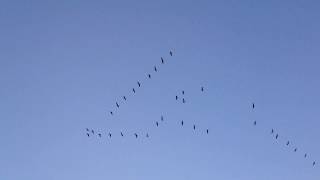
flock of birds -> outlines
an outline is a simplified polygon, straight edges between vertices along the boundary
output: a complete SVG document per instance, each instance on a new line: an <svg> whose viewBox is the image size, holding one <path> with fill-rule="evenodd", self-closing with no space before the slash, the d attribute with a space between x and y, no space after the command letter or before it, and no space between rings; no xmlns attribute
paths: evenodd
<svg viewBox="0 0 320 180"><path fill-rule="evenodd" d="M137 139L137 138L142 137L149 138L150 136L149 132L143 133L137 133L137 132L125 134L124 130L114 134L110 133L112 132L106 132L108 133L104 134L100 132L96 132L96 131L92 129L86 128L86 133L87 137L96 136L100 138L104 136L111 138L113 137L111 136L116 134L121 136L122 137L128 136L132 136ZM184 96L186 91L182 90L181 92L181 96L176 95L174 100L179 101L180 99L183 104L187 102ZM134 95L137 91L142 85L141 81L136 81L137 86L132 88L132 92ZM276 141L280 138L279 134L272 128L270 132L274 137ZM160 120L154 122L155 126L158 127L160 126L160 123L164 121L164 117L165 116L161 115ZM154 65L153 69L154 73L158 72L160 66L158 66ZM128 100L128 96L123 95L121 99L122 99L124 103ZM118 109L120 108L120 102L116 101L118 102L115 102L115 108ZM186 126L186 124L183 120L179 122L180 126L182 127ZM112 117L113 116L115 115L115 111L110 109L109 113ZM161 65L164 65L166 62L163 57L160 58L161 62ZM205 134L209 134L209 128L205 128L207 129L202 130ZM287 140L285 145L288 147L290 146L291 142L290 140ZM147 79L151 79L153 74L149 73L147 75ZM193 131L196 131L196 124L192 124L192 127ZM205 89L202 85L199 90L203 93ZM298 152L298 148L296 146L293 150L294 153ZM173 51L169 51L170 58L171 57L173 56ZM255 108L255 103L252 103L252 110L256 109ZM303 157L306 158L308 157L308 153L304 153ZM254 121L252 125L257 126L257 121ZM316 161L313 161L312 164L314 166L316 165Z"/></svg>

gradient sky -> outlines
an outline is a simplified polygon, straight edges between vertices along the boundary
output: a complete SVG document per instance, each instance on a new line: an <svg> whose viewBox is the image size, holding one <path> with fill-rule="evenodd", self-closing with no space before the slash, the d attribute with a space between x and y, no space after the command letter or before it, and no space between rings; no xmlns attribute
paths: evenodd
<svg viewBox="0 0 320 180"><path fill-rule="evenodd" d="M181 180L207 179L232 180L315 180L320 177L320 120L320 70L320 10L320 1L290 0L255 1L251 0L183 1L84 1L80 0L60 1L24 1L0 0L0 119L0 180L68 180L72 179L83 180L162 180L166 179ZM147 73L152 72L153 65L159 65L161 55L167 61L149 81L146 77ZM85 131L87 127L103 133L103 138L87 138ZM187 104L176 103L175 96L183 89L186 93ZM121 108L112 118L107 112L115 108L115 101L120 101ZM133 132L144 133L149 131L151 138L133 138ZM141 80L142 86L133 97L131 90ZM162 113L166 119L157 129L153 123L159 120ZM270 133L272 127L280 136L277 142ZM129 96L125 105L120 98L124 95ZM110 131L115 134L111 140L105 134ZM120 131L127 133L125 139L119 136ZM174 56L170 58L168 52L174 48ZM193 123L197 124L197 132L192 131ZM178 126L181 120L185 121L185 127ZM253 101L256 105L255 111L250 108ZM318 161L318 166L312 167L313 160ZM200 92L200 86L205 86L205 93ZM291 141L290 147L284 146L287 140ZM204 133L206 128L210 129L209 136ZM302 158L306 151L309 155L307 159ZM293 152L293 147L298 147L298 153ZM255 119L258 126L252 126Z"/></svg>

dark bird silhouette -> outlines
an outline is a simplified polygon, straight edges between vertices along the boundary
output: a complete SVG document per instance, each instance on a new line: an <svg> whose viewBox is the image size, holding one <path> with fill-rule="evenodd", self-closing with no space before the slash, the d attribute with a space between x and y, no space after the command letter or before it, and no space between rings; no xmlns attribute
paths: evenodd
<svg viewBox="0 0 320 180"><path fill-rule="evenodd" d="M101 139L101 133L100 133L98 135Z"/></svg>
<svg viewBox="0 0 320 180"><path fill-rule="evenodd" d="M274 129L272 129L271 132L272 135L274 133Z"/></svg>
<svg viewBox="0 0 320 180"><path fill-rule="evenodd" d="M110 114L113 115L113 112L111 111L110 110Z"/></svg>
<svg viewBox="0 0 320 180"><path fill-rule="evenodd" d="M307 156L307 154L305 154L304 157L305 159Z"/></svg>
<svg viewBox="0 0 320 180"><path fill-rule="evenodd" d="M257 123L258 122L254 121L254 125L257 125Z"/></svg>
<svg viewBox="0 0 320 180"><path fill-rule="evenodd" d="M135 137L138 138L138 134L136 133L134 133Z"/></svg>
<svg viewBox="0 0 320 180"><path fill-rule="evenodd" d="M120 133L122 137L124 136L122 132Z"/></svg>
<svg viewBox="0 0 320 180"><path fill-rule="evenodd" d="M314 160L313 165L314 167L316 163L316 162Z"/></svg>
<svg viewBox="0 0 320 180"><path fill-rule="evenodd" d="M141 87L141 83L138 81L137 80L138 87Z"/></svg>
<svg viewBox="0 0 320 180"><path fill-rule="evenodd" d="M154 71L157 72L157 68L158 67L154 66Z"/></svg>
<svg viewBox="0 0 320 180"><path fill-rule="evenodd" d="M88 133L86 133L89 138L90 134Z"/></svg>
<svg viewBox="0 0 320 180"><path fill-rule="evenodd" d="M94 134L94 130L91 130L92 134Z"/></svg>
<svg viewBox="0 0 320 180"><path fill-rule="evenodd" d="M185 93L185 91L183 89L182 92L183 96Z"/></svg>
<svg viewBox="0 0 320 180"><path fill-rule="evenodd" d="M252 108L254 109L255 108L255 104L253 102L252 104Z"/></svg>
<svg viewBox="0 0 320 180"><path fill-rule="evenodd" d="M209 132L208 128L206 131L207 135Z"/></svg>
<svg viewBox="0 0 320 180"><path fill-rule="evenodd" d="M184 98L183 99L183 103L185 103L186 102Z"/></svg>
<svg viewBox="0 0 320 180"><path fill-rule="evenodd" d="M276 135L276 139L278 139L279 135L277 133Z"/></svg>
<svg viewBox="0 0 320 180"><path fill-rule="evenodd" d="M148 74L148 78L151 79L151 74Z"/></svg>
<svg viewBox="0 0 320 180"><path fill-rule="evenodd" d="M178 96L176 96L176 100L178 100Z"/></svg>
<svg viewBox="0 0 320 180"><path fill-rule="evenodd" d="M133 93L137 93L136 92L134 88L132 89Z"/></svg>
<svg viewBox="0 0 320 180"><path fill-rule="evenodd" d="M297 148L296 149L295 147L294 152L297 152Z"/></svg>
<svg viewBox="0 0 320 180"><path fill-rule="evenodd" d="M202 93L204 91L204 87L202 85L201 89Z"/></svg>
<svg viewBox="0 0 320 180"><path fill-rule="evenodd" d="M184 121L181 121L181 125L183 126L184 125Z"/></svg>
<svg viewBox="0 0 320 180"><path fill-rule="evenodd" d="M194 131L196 127L194 124L193 127Z"/></svg>
<svg viewBox="0 0 320 180"><path fill-rule="evenodd" d="M126 102L127 99L126 96L123 96L123 98Z"/></svg>
<svg viewBox="0 0 320 180"><path fill-rule="evenodd" d="M147 132L146 137L149 138L149 134Z"/></svg>
<svg viewBox="0 0 320 180"><path fill-rule="evenodd" d="M157 128L159 125L159 123L157 121L156 124Z"/></svg>
<svg viewBox="0 0 320 180"><path fill-rule="evenodd" d="M87 129L86 127L86 131L89 131L88 127Z"/></svg>
<svg viewBox="0 0 320 180"><path fill-rule="evenodd" d="M286 144L288 146L290 143L288 140Z"/></svg>
<svg viewBox="0 0 320 180"><path fill-rule="evenodd" d="M161 121L164 121L164 117L162 115L161 117Z"/></svg>
<svg viewBox="0 0 320 180"><path fill-rule="evenodd" d="M171 57L173 54L173 52L172 51L169 52L170 54Z"/></svg>
<svg viewBox="0 0 320 180"><path fill-rule="evenodd" d="M119 105L116 101L116 105L118 109L119 107Z"/></svg>
<svg viewBox="0 0 320 180"><path fill-rule="evenodd" d="M164 64L164 60L161 56L161 63Z"/></svg>
<svg viewBox="0 0 320 180"><path fill-rule="evenodd" d="M109 137L110 139L112 135L111 133L108 133Z"/></svg>

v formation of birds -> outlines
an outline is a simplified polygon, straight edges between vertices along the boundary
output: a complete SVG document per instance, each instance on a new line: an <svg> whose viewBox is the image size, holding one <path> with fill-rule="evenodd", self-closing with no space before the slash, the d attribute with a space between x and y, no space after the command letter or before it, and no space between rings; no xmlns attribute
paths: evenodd
<svg viewBox="0 0 320 180"><path fill-rule="evenodd" d="M97 133L92 129L86 128L86 135L87 137L91 137L95 135L100 138L104 137L101 132ZM176 101L181 101L183 104L186 103L185 94L185 90L181 90L181 95L176 95L175 98ZM143 134L139 134L135 131L131 136L132 136L137 139L137 138L141 137L150 138L150 134L147 132ZM274 138L277 142L280 138L279 133L278 133L272 128L270 131L270 133ZM132 93L135 94L136 92L142 85L140 81L137 81L137 87L133 87L132 89ZM164 116L162 115L161 114L160 121L155 121L155 126L158 127L160 126L160 123L164 121ZM122 136L120 137L130 136L130 135L131 134L125 134L125 132L121 131L116 134ZM285 146L289 147L292 146L290 140L286 140ZM160 58L161 62L161 65L164 65L166 61L163 57ZM183 127L186 125L184 121L182 119L180 122L180 126ZM105 137L112 138L112 134L113 133L109 132L105 135L107 136ZM155 65L153 68L154 73L158 72L158 67ZM209 128L205 128L207 129L202 130L205 134L209 134ZM120 104L119 102L115 102L115 106L116 108L120 108ZM202 85L199 91L203 93L204 93L205 89ZM122 98L124 102L127 101L127 96L123 95ZM196 131L196 124L192 124L192 127L193 131ZM297 153L298 152L298 148L294 147L292 152ZM253 126L258 126L258 125L257 120L253 121ZM254 111L256 107L254 102L253 104L252 102L252 111ZM303 153L303 157L306 159L309 155L307 153ZM150 73L148 73L147 76L148 79L151 79L152 77ZM114 111L112 110L108 113L112 116L114 115ZM172 57L174 52L170 51L169 52L170 57ZM316 166L316 161L312 161L312 166Z"/></svg>

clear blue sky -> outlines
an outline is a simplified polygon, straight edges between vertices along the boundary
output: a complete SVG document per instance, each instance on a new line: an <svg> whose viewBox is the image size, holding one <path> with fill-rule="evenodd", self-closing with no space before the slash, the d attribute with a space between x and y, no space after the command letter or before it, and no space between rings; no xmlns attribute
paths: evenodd
<svg viewBox="0 0 320 180"><path fill-rule="evenodd" d="M212 1L74 1L23 1L1 0L0 5L0 167L0 180L30 179L35 180L85 180L89 179L100 180L161 180L165 179L184 180L204 179L237 180L299 180L303 179L314 180L320 177L320 120L320 77L320 22L320 1L291 0L249 1L224 0ZM145 75L152 71L153 66L160 63L161 55L167 61L149 81ZM134 139L133 134L122 139L119 135L120 129L130 134L148 132L151 137ZM103 132L103 138L86 138L85 127ZM186 92L187 103L183 105L175 102L174 98L183 88ZM115 107L115 101L120 101L121 109L111 118L107 112ZM142 83L141 89L132 97L131 89L139 79ZM166 119L157 129L153 123L160 119L162 113ZM270 133L272 127L280 136L277 143ZM108 131L117 134L110 140L105 137ZM120 98L124 95L128 95L128 102L124 105ZM169 49L175 49L174 57L169 58ZM192 123L197 123L197 132L192 131ZM179 127L180 120L185 120L185 128ZM251 108L251 101L256 103L255 112ZM312 167L312 160L318 161L318 166ZM205 93L200 93L201 85L205 86ZM289 147L284 146L288 138L291 142ZM206 128L210 129L209 135L203 134ZM305 151L309 154L307 159L302 158ZM253 127L253 120L257 120L257 127ZM293 152L293 147L298 147L298 153Z"/></svg>

